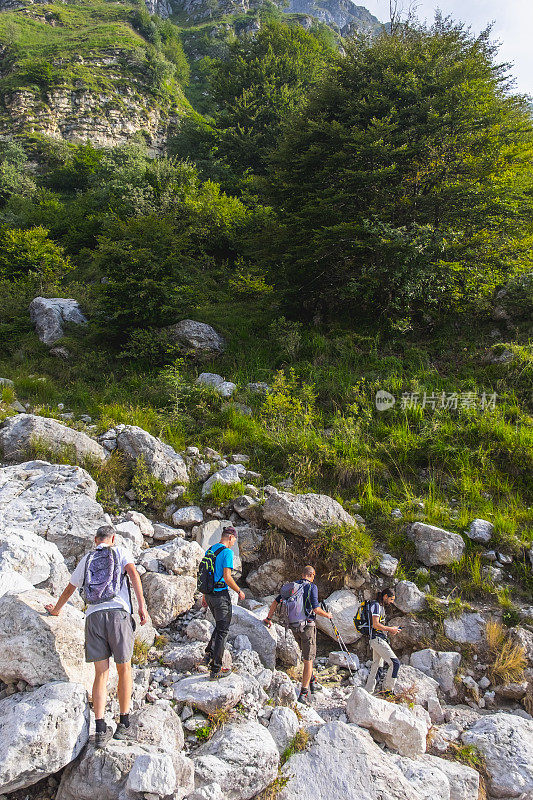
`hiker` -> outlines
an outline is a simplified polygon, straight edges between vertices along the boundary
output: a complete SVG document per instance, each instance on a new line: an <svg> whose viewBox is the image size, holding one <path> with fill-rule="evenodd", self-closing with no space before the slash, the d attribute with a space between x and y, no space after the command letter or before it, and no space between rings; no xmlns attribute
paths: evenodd
<svg viewBox="0 0 533 800"><path fill-rule="evenodd" d="M132 584L137 600L141 626L147 622L147 612L140 578L129 552L115 545L115 529L109 525L99 527L95 536L96 548L81 559L71 576L70 581L55 605L49 604L44 607L52 616L57 616L77 588L87 604L85 626L85 661L94 663L95 677L92 692L93 708L96 720L95 748L102 748L111 736L111 728L107 727L104 719L109 671L109 657L114 656L118 674L118 696L120 711L120 719L114 734L114 739L125 739L130 725L129 717L132 689L132 676L131 663L134 641L134 627L129 580Z"/></svg>
<svg viewBox="0 0 533 800"><path fill-rule="evenodd" d="M309 565L304 567L301 579L289 584L282 586L280 593L271 604L266 618L264 622L269 628L277 607L281 602L286 603L289 598L292 607L288 612L288 626L293 633L302 651L303 669L301 688L298 701L309 705L309 692L314 693L320 688L313 673L313 662L316 656L316 615L332 619L332 614L320 608L318 598L318 589L314 582L315 574L315 569Z"/></svg>
<svg viewBox="0 0 533 800"><path fill-rule="evenodd" d="M207 549L200 564L198 574L198 589L203 592L203 605L208 607L212 614L215 621L215 628L205 651L204 664L210 668L210 680L217 680L228 674L231 670L223 667L223 659L225 646L232 618L232 604L228 587L237 592L240 600L244 600L245 595L231 576L231 572L234 567L234 555L232 549L237 540L237 531L233 526L228 526L223 529L219 543L212 546Z"/></svg>
<svg viewBox="0 0 533 800"><path fill-rule="evenodd" d="M373 657L372 663L366 686L368 693L374 693L378 672L382 667L384 662L388 664L388 670L384 681L382 695L387 698L392 696L400 665L399 661L388 642L388 634L396 635L401 628L384 625L385 613L385 607L394 603L395 593L393 589L386 588L378 593L374 601L367 604L368 625L370 638L370 645Z"/></svg>

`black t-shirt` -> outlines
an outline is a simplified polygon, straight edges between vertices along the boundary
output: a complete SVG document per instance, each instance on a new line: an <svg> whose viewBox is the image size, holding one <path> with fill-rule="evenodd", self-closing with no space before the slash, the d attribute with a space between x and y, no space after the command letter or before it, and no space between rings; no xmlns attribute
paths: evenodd
<svg viewBox="0 0 533 800"><path fill-rule="evenodd" d="M304 579L298 579L295 583L304 585L303 592L304 611L308 620L316 620L316 615L313 610L319 606L318 593L318 587L313 583ZM275 599L278 604L283 600L280 593Z"/></svg>

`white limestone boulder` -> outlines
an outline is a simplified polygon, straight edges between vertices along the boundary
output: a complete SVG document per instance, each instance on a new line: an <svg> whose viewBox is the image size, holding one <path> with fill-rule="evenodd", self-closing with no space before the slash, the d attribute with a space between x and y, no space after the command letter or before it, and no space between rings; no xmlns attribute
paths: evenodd
<svg viewBox="0 0 533 800"><path fill-rule="evenodd" d="M30 786L60 770L76 758L88 740L89 734L89 708L85 688L77 683L58 682L46 684L35 690L13 695L0 701L0 791L8 793Z"/></svg>
<svg viewBox="0 0 533 800"><path fill-rule="evenodd" d="M256 570L249 573L246 579L247 584L257 596L261 597L276 593L284 582L284 578L285 562L281 559L273 559L264 563Z"/></svg>
<svg viewBox="0 0 533 800"><path fill-rule="evenodd" d="M410 657L410 665L436 680L443 691L451 697L456 696L457 692L455 685L455 677L461 661L461 654L454 651L436 651L429 648L413 652Z"/></svg>
<svg viewBox="0 0 533 800"><path fill-rule="evenodd" d="M20 594L29 591L33 591L34 587L29 581L18 572L8 569L0 569L0 598L8 594Z"/></svg>
<svg viewBox="0 0 533 800"><path fill-rule="evenodd" d="M181 614L187 611L193 606L196 589L196 579L190 576L178 575L168 575L151 572L146 572L141 579L148 611L155 626L162 627L168 625Z"/></svg>
<svg viewBox="0 0 533 800"><path fill-rule="evenodd" d="M311 493L295 495L287 492L272 492L267 498L263 507L263 515L265 520L271 524L283 530L307 539L316 537L319 530L324 526L339 525L354 525L357 521L344 510L340 504L329 496Z"/></svg>
<svg viewBox="0 0 533 800"><path fill-rule="evenodd" d="M514 714L500 713L483 716L461 735L463 743L477 747L483 756L489 781L488 790L495 798L516 798L533 795L533 721Z"/></svg>
<svg viewBox="0 0 533 800"><path fill-rule="evenodd" d="M486 621L478 612L472 613L464 613L457 617L448 617L443 621L445 635L452 641L462 644L475 644L483 641L486 625Z"/></svg>
<svg viewBox="0 0 533 800"><path fill-rule="evenodd" d="M397 583L395 587L395 600L394 605L404 613L415 613L424 609L426 603L425 598L425 594L417 587L415 583L406 580L402 580Z"/></svg>
<svg viewBox="0 0 533 800"><path fill-rule="evenodd" d="M227 486L235 485L241 483L243 475L245 471L244 467L237 465L230 465L213 473L204 483L202 487L202 497L206 497L210 494L214 484L221 484Z"/></svg>
<svg viewBox="0 0 533 800"><path fill-rule="evenodd" d="M399 697L405 697L409 702L413 702L427 709L428 703L432 700L438 700L438 693L439 685L437 681L428 675L413 667L401 664L394 690L395 695Z"/></svg>
<svg viewBox="0 0 533 800"><path fill-rule="evenodd" d="M181 720L174 710L167 706L147 704L130 716L130 722L129 737L140 744L145 744L173 753L182 750L184 743L184 735Z"/></svg>
<svg viewBox="0 0 533 800"><path fill-rule="evenodd" d="M244 683L241 676L232 672L229 675L216 681L210 681L208 675L195 675L181 680L173 685L173 696L175 701L189 705L193 705L208 715L220 710L228 710L234 707L242 698L244 691Z"/></svg>
<svg viewBox="0 0 533 800"><path fill-rule="evenodd" d="M67 568L63 557L55 544L22 528L11 528L0 532L0 572L10 569L17 572L35 586L51 580L55 586L65 588L70 574Z"/></svg>
<svg viewBox="0 0 533 800"><path fill-rule="evenodd" d="M172 514L172 524L178 527L188 528L202 523L204 519L202 509L197 506L188 506L179 509Z"/></svg>
<svg viewBox="0 0 533 800"><path fill-rule="evenodd" d="M94 536L97 529L110 521L96 501L97 485L87 472L79 467L50 464L43 461L32 461L17 465L0 468L0 530L18 529L23 528L28 532L36 534L57 545L66 562L69 569L73 569L79 559L94 546Z"/></svg>
<svg viewBox="0 0 533 800"><path fill-rule="evenodd" d="M326 602L329 609L333 615L333 620L346 645L353 644L361 638L361 634L357 630L353 624L353 620L359 608L359 601L353 593L346 589L341 589L333 592L328 598ZM333 640L337 641L331 621L325 617L317 616L316 621L318 629L327 635Z"/></svg>
<svg viewBox="0 0 533 800"><path fill-rule="evenodd" d="M55 452L65 452L66 458L71 453L76 462L83 463L85 459L101 462L105 460L106 453L103 447L86 434L69 427L52 418L24 413L4 419L0 432L0 447L7 461L23 461L31 455L31 447L34 442L42 443Z"/></svg>
<svg viewBox="0 0 533 800"><path fill-rule="evenodd" d="M434 766L445 775L448 780L450 791L450 800L476 800L479 794L480 776L476 770L466 765L459 762L437 757L429 754L424 754L418 759Z"/></svg>
<svg viewBox="0 0 533 800"><path fill-rule="evenodd" d="M389 755L376 745L366 731L356 726L337 721L324 724L316 735L313 743L303 752L293 755L283 767L281 776L289 780L279 793L278 800L308 800L310 793L315 797L330 800L421 800L420 796L407 780Z"/></svg>
<svg viewBox="0 0 533 800"><path fill-rule="evenodd" d="M276 706L273 710L269 720L268 729L274 740L281 755L293 739L300 728L300 724L297 715L292 709L282 706Z"/></svg>
<svg viewBox="0 0 533 800"><path fill-rule="evenodd" d="M422 800L451 800L450 787L449 781L444 772L439 769L434 763L422 760L422 758L415 759L403 756L395 755L391 755L391 758L409 783L418 794Z"/></svg>
<svg viewBox="0 0 533 800"><path fill-rule="evenodd" d="M261 619L251 612L240 606L234 606L229 635L231 637L235 637L241 634L247 636L251 643L253 648L258 654L263 665L269 669L275 669L276 662L277 640L277 636L275 630L266 627Z"/></svg>
<svg viewBox="0 0 533 800"><path fill-rule="evenodd" d="M180 539L173 540L174 546L170 549L169 553L162 558L161 562L164 568L171 573L177 575L186 575L196 578L199 564L204 555L204 551L197 542Z"/></svg>
<svg viewBox="0 0 533 800"><path fill-rule="evenodd" d="M64 333L63 325L67 323L83 326L87 326L87 320L81 310L78 301L68 298L49 298L37 297L32 300L29 308L31 320L35 327L39 340L46 345L51 345L63 337Z"/></svg>
<svg viewBox="0 0 533 800"><path fill-rule="evenodd" d="M279 760L279 751L273 738L266 727L253 720L230 723L215 733L211 739L196 750L194 755L195 771L195 783L197 788L214 783L219 785L225 800L250 800L269 785L277 776Z"/></svg>
<svg viewBox="0 0 533 800"><path fill-rule="evenodd" d="M481 519L474 519L470 525L467 534L469 538L476 542L484 544L488 544L490 541L494 532L494 525L489 521Z"/></svg>
<svg viewBox="0 0 533 800"><path fill-rule="evenodd" d="M460 559L464 549L465 543L461 536L437 527L420 522L416 522L411 525L409 535L415 545L418 559L427 567L447 565Z"/></svg>
<svg viewBox="0 0 533 800"><path fill-rule="evenodd" d="M194 619L186 626L186 634L189 639L198 641L204 643L208 643L214 630L214 625L208 619Z"/></svg>
<svg viewBox="0 0 533 800"><path fill-rule="evenodd" d="M175 483L188 483L189 477L184 459L171 447L138 426L124 425L126 426L117 426L117 449L133 460L143 458L151 474L167 486Z"/></svg>
<svg viewBox="0 0 533 800"><path fill-rule="evenodd" d="M185 319L173 325L166 327L165 331L180 344L184 346L188 352L193 354L197 357L210 357L222 353L225 348L225 340L213 327L208 324L189 319Z"/></svg>
<svg viewBox="0 0 533 800"><path fill-rule="evenodd" d="M34 687L53 681L70 681L82 683L89 691L92 685L94 674L91 664L86 664L84 656L84 614L68 603L58 616L51 616L44 609L45 604L53 603L54 599L45 591L35 589L18 595L6 594L0 598L0 679L7 683L14 683L21 679Z"/></svg>
<svg viewBox="0 0 533 800"><path fill-rule="evenodd" d="M354 723L371 731L372 735L385 743L401 755L407 755L411 756L426 753L426 737L430 726L429 717L427 721L420 716L415 714L406 706L395 704L371 695L362 688L355 688L348 699L346 711L349 721Z"/></svg>

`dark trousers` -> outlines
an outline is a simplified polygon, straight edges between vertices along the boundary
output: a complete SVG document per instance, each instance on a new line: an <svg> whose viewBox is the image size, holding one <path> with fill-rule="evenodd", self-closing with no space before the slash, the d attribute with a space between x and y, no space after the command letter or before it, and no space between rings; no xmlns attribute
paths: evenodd
<svg viewBox="0 0 533 800"><path fill-rule="evenodd" d="M232 608L231 599L228 591L225 590L205 595L206 601L215 621L215 628L210 640L206 648L206 655L210 655L214 670L220 669L222 665L224 650L232 618Z"/></svg>

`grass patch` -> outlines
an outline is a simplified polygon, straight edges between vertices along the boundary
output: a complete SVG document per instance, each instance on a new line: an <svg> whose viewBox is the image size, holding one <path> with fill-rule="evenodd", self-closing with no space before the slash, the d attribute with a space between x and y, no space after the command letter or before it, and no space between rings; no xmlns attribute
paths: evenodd
<svg viewBox="0 0 533 800"><path fill-rule="evenodd" d="M353 570L359 568L365 568L375 560L374 545L372 537L359 525L332 525L321 528L311 546L312 557L322 562L329 572L330 579L337 580Z"/></svg>
<svg viewBox="0 0 533 800"><path fill-rule="evenodd" d="M504 626L497 621L489 620L486 627L486 641L488 653L491 660L488 672L491 682L496 685L522 682L524 675L524 671L527 665L527 660L524 648L520 645L513 643L509 637Z"/></svg>
<svg viewBox="0 0 533 800"><path fill-rule="evenodd" d="M141 505L147 508L151 508L157 511L162 510L169 487L151 473L146 463L145 457L141 455L136 461L133 470L131 485L136 497L137 502Z"/></svg>
<svg viewBox="0 0 533 800"><path fill-rule="evenodd" d="M150 648L149 644L138 639L135 639L134 643L132 659L132 663L138 665L145 665L148 661L148 655Z"/></svg>
<svg viewBox="0 0 533 800"><path fill-rule="evenodd" d="M241 496L246 493L246 486L242 481L236 482L238 483L226 484L218 481L214 481L209 492L208 498L218 505L220 506L225 505L234 499Z"/></svg>

